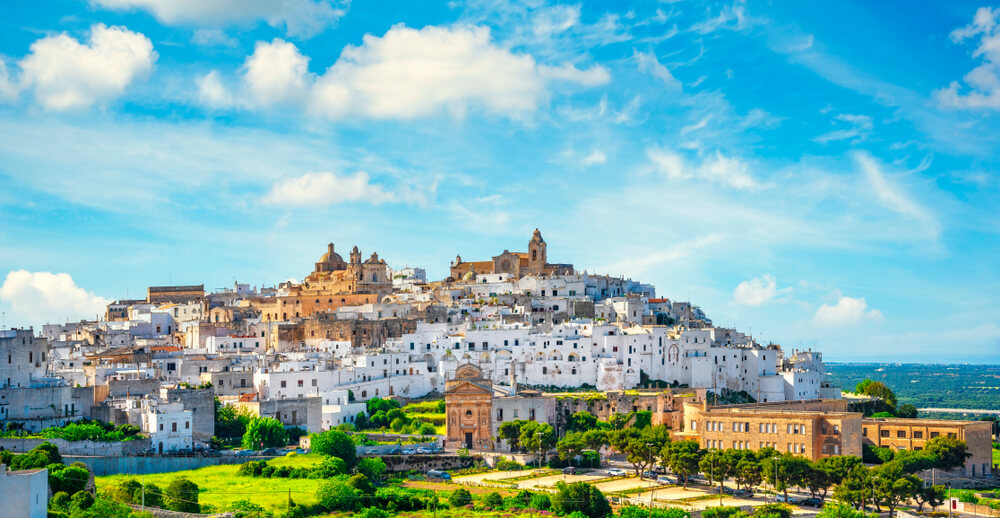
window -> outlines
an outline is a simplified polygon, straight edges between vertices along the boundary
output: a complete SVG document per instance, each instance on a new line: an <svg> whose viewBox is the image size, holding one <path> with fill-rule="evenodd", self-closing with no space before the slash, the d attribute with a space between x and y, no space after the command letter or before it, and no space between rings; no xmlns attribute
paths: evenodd
<svg viewBox="0 0 1000 518"><path fill-rule="evenodd" d="M898 439L899 438L906 438L906 431L902 430L898 430L896 435Z"/></svg>
<svg viewBox="0 0 1000 518"><path fill-rule="evenodd" d="M297 386L301 388L302 387L304 386L304 380L299 379L298 381L297 379Z"/></svg>
<svg viewBox="0 0 1000 518"><path fill-rule="evenodd" d="M163 424L161 422L159 425L159 430L162 431L164 430Z"/></svg>
<svg viewBox="0 0 1000 518"><path fill-rule="evenodd" d="M912 435L914 439L922 439L923 437L923 432L921 431L913 431L913 433Z"/></svg>
<svg viewBox="0 0 1000 518"><path fill-rule="evenodd" d="M286 381L284 380L283 379L280 383L280 387L283 388L287 387L286 386Z"/></svg>
<svg viewBox="0 0 1000 518"><path fill-rule="evenodd" d="M472 411L467 409L465 413L466 417L471 417L472 415Z"/></svg>
<svg viewBox="0 0 1000 518"><path fill-rule="evenodd" d="M934 438L939 436L939 432L930 432L930 438Z"/></svg>
<svg viewBox="0 0 1000 518"><path fill-rule="evenodd" d="M185 421L185 429L189 429L190 427L190 423L189 421Z"/></svg>
<svg viewBox="0 0 1000 518"><path fill-rule="evenodd" d="M880 430L880 437L887 438L891 435L890 434L889 430Z"/></svg>
<svg viewBox="0 0 1000 518"><path fill-rule="evenodd" d="M316 387L318 383L316 378L315 380L315 378L311 380L311 385L314 387Z"/></svg>
<svg viewBox="0 0 1000 518"><path fill-rule="evenodd" d="M174 422L170 424L172 424L172 432L176 432L177 430L177 423L175 422Z"/></svg>

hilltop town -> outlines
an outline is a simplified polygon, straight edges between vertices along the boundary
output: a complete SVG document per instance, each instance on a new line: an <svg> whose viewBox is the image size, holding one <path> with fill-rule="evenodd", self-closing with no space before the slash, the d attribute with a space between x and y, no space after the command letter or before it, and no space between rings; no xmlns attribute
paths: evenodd
<svg viewBox="0 0 1000 518"><path fill-rule="evenodd" d="M602 454L635 468L638 485L622 491L640 493L659 457L669 466L669 444L692 444L700 459L717 450L818 462L838 458L868 459L879 452L918 452L941 438L961 444L962 454L941 473L958 485L992 478L991 423L916 419L897 405L884 386L851 394L828 382L820 351L787 351L772 343L763 344L740 330L716 326L698 306L658 295L654 286L630 279L576 270L572 263L550 263L546 242L536 228L523 253L504 250L491 258L471 261L455 256L446 279L430 280L422 268L394 269L374 251L366 259L355 245L345 259L331 242L303 279L260 288L238 283L210 293L202 285L150 286L145 299L112 301L101 319L0 331L0 419L3 449L24 452L48 437L98 476L183 470L200 465L227 464L248 455L261 459L243 465L253 476L285 447L317 450L326 433L352 433L359 457L385 459L389 472L419 471L448 480L446 469L463 469L479 463L500 467L542 462L550 453L569 468L602 466ZM146 458L146 462L114 468L96 458ZM149 458L196 458L200 464L150 464ZM97 428L87 437L69 437L74 423ZM590 428L603 430L596 443L583 440ZM258 430L258 420L278 427L270 436ZM686 490L689 476L673 468ZM632 449L655 444L647 455Z"/></svg>

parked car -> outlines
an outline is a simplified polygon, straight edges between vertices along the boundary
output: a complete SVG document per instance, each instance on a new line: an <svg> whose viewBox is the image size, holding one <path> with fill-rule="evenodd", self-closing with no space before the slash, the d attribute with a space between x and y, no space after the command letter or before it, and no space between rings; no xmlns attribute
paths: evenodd
<svg viewBox="0 0 1000 518"><path fill-rule="evenodd" d="M743 498L751 498L754 496L753 492L747 489L739 489L733 493L734 495L735 496Z"/></svg>
<svg viewBox="0 0 1000 518"><path fill-rule="evenodd" d="M823 500L818 498L811 497L802 500L799 504L805 506L817 508L822 508L824 503Z"/></svg>
<svg viewBox="0 0 1000 518"><path fill-rule="evenodd" d="M367 454L365 455L378 455L378 453L377 449L373 448L368 448L365 453Z"/></svg>
<svg viewBox="0 0 1000 518"><path fill-rule="evenodd" d="M627 475L625 474L627 473L623 470L618 468L611 468L607 470L608 477L609 476L614 477L619 477Z"/></svg>
<svg viewBox="0 0 1000 518"><path fill-rule="evenodd" d="M562 469L562 473L564 474L573 475L576 473L576 468L571 466L570 467L566 467Z"/></svg>
<svg viewBox="0 0 1000 518"><path fill-rule="evenodd" d="M451 475L445 471L437 470L429 470L426 474L428 479L445 481L446 482L451 482Z"/></svg>
<svg viewBox="0 0 1000 518"><path fill-rule="evenodd" d="M201 451L201 455L204 457L218 457L222 454L217 450L213 449L206 449Z"/></svg>
<svg viewBox="0 0 1000 518"><path fill-rule="evenodd" d="M252 456L257 454L254 450L246 449L239 449L241 450L236 450L235 455L238 456Z"/></svg>
<svg viewBox="0 0 1000 518"><path fill-rule="evenodd" d="M415 449L411 448L407 448L402 451L402 454L407 455L414 455L417 453Z"/></svg>
<svg viewBox="0 0 1000 518"><path fill-rule="evenodd" d="M280 455L279 451L277 449L271 448L267 448L261 452L261 455L268 456L276 456Z"/></svg>
<svg viewBox="0 0 1000 518"><path fill-rule="evenodd" d="M431 449L426 447L420 447L416 448L416 453L419 454L427 454L432 453Z"/></svg>
<svg viewBox="0 0 1000 518"><path fill-rule="evenodd" d="M780 494L776 496L776 501L781 502L792 504L796 504L799 503L799 500L791 496L786 497L782 494Z"/></svg>
<svg viewBox="0 0 1000 518"><path fill-rule="evenodd" d="M664 483L673 483L669 477L665 475L660 475L656 477L657 482Z"/></svg>
<svg viewBox="0 0 1000 518"><path fill-rule="evenodd" d="M146 449L139 453L140 456L155 456L157 452L157 450L156 449L151 447Z"/></svg>
<svg viewBox="0 0 1000 518"><path fill-rule="evenodd" d="M303 454L307 453L307 450L303 448L295 448L293 451L297 454Z"/></svg>

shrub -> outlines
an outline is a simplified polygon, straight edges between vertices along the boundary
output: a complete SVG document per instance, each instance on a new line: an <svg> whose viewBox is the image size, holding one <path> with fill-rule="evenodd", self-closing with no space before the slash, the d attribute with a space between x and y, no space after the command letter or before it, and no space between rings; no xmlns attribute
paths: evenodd
<svg viewBox="0 0 1000 518"><path fill-rule="evenodd" d="M90 473L87 469L74 466L65 467L58 463L59 469L50 469L48 478L50 487L54 492L63 491L69 494L73 494L84 489L89 481Z"/></svg>
<svg viewBox="0 0 1000 518"><path fill-rule="evenodd" d="M164 502L167 509L181 512L196 513L200 512L200 506L198 503L199 489L196 484L185 478L178 478L171 481L164 493Z"/></svg>
<svg viewBox="0 0 1000 518"><path fill-rule="evenodd" d="M70 495L65 492L56 492L52 497L49 502L49 507L56 509L66 509L70 501Z"/></svg>
<svg viewBox="0 0 1000 518"><path fill-rule="evenodd" d="M287 437L284 426L280 421L270 417L254 417L246 424L246 431L242 438L242 447L250 449L273 447L281 447L287 445Z"/></svg>
<svg viewBox="0 0 1000 518"><path fill-rule="evenodd" d="M328 511L352 511L356 509L360 493L354 488L342 477L338 477L325 482L319 489L318 494L321 506Z"/></svg>
<svg viewBox="0 0 1000 518"><path fill-rule="evenodd" d="M739 508L731 506L717 506L715 507L709 507L702 511L702 518L728 518L738 512Z"/></svg>
<svg viewBox="0 0 1000 518"><path fill-rule="evenodd" d="M417 434L422 435L433 435L437 433L437 429L433 424L429 423L422 423L416 431Z"/></svg>
<svg viewBox="0 0 1000 518"><path fill-rule="evenodd" d="M310 475L309 473L308 478L321 478L325 479L334 477L340 475L346 474L348 470L346 462L340 458L332 456L325 458L319 465L312 469Z"/></svg>
<svg viewBox="0 0 1000 518"><path fill-rule="evenodd" d="M369 495L374 493L375 489L372 485L367 477L364 474L358 473L349 478L348 483L362 494Z"/></svg>
<svg viewBox="0 0 1000 518"><path fill-rule="evenodd" d="M228 511L233 513L233 518L271 518L272 514L259 505L255 504L248 500L240 500L230 505Z"/></svg>
<svg viewBox="0 0 1000 518"><path fill-rule="evenodd" d="M426 501L418 496L413 491L395 487L379 488L375 495L376 502L381 508L388 509L394 509L401 512L418 511L428 507L430 502ZM436 499L436 496L431 497Z"/></svg>
<svg viewBox="0 0 1000 518"><path fill-rule="evenodd" d="M452 492L448 500L449 505L454 508L462 507L471 503L472 499L470 492L466 489L460 488Z"/></svg>
<svg viewBox="0 0 1000 518"><path fill-rule="evenodd" d="M370 481L379 481L384 473L387 469L385 462L380 458L376 457L366 457L358 461L356 468L357 472L364 474Z"/></svg>
<svg viewBox="0 0 1000 518"><path fill-rule="evenodd" d="M567 514L577 511L590 518L601 518L612 514L612 510L606 498L595 486L582 482L567 484L560 481L557 485L557 491L551 498L552 509L558 514Z"/></svg>
<svg viewBox="0 0 1000 518"><path fill-rule="evenodd" d="M346 464L348 470L353 469L357 462L356 451L354 442L348 435L341 431L337 430L329 430L319 434L315 434L311 436L311 444L313 452L337 457L343 460Z"/></svg>
<svg viewBox="0 0 1000 518"><path fill-rule="evenodd" d="M238 473L242 475L251 476L261 476L267 464L266 461L260 460L262 461L249 461L241 464Z"/></svg>
<svg viewBox="0 0 1000 518"><path fill-rule="evenodd" d="M359 514L359 518L388 518L391 516L388 512L376 507L370 507L365 509Z"/></svg>
<svg viewBox="0 0 1000 518"><path fill-rule="evenodd" d="M503 500L502 496L498 493L494 491L486 495L483 499L483 504L488 508L494 510L499 509L503 507Z"/></svg>
<svg viewBox="0 0 1000 518"><path fill-rule="evenodd" d="M792 514L791 508L789 506L777 503L768 503L755 508L753 514L753 518L790 518Z"/></svg>
<svg viewBox="0 0 1000 518"><path fill-rule="evenodd" d="M496 469L503 471L513 471L520 470L525 467L515 461L511 460L501 457L496 464Z"/></svg>
<svg viewBox="0 0 1000 518"><path fill-rule="evenodd" d="M822 510L818 513L817 518L876 518L879 516L875 513L868 514L855 509L850 506L843 503L828 502L824 506Z"/></svg>
<svg viewBox="0 0 1000 518"><path fill-rule="evenodd" d="M267 478L271 478L273 475L276 469L272 466L267 465L262 469L261 476Z"/></svg>
<svg viewBox="0 0 1000 518"><path fill-rule="evenodd" d="M73 494L70 500L70 509L75 510L85 510L90 508L94 502L94 497L89 492L81 490Z"/></svg>
<svg viewBox="0 0 1000 518"><path fill-rule="evenodd" d="M547 510L552 507L551 500L548 494L540 493L534 493L531 497L528 507L533 509L542 510Z"/></svg>

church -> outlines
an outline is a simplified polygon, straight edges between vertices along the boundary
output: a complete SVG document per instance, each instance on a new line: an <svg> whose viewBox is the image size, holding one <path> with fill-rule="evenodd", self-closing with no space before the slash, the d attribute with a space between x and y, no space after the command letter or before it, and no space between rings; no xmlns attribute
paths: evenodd
<svg viewBox="0 0 1000 518"><path fill-rule="evenodd" d="M571 275L575 272L572 264L553 264L547 262L547 245L541 235L540 231L536 228L528 244L528 252L511 252L507 250L487 261L463 261L460 254L450 266L450 278L454 281L473 280L477 275L496 274L509 274L515 278L519 278L529 275Z"/></svg>

